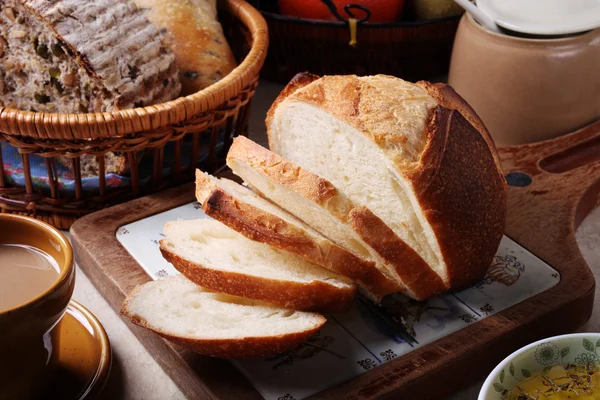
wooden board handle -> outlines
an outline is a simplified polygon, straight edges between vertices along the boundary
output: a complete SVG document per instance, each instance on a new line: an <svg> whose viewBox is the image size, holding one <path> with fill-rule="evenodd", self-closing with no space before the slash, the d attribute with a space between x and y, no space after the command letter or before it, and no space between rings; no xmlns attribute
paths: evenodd
<svg viewBox="0 0 600 400"><path fill-rule="evenodd" d="M595 280L580 252L575 235L576 228L597 204L600 186L600 120L573 133L548 141L499 149L499 154L509 183L506 234L561 272L561 281L555 289L555 298L557 302L561 296L574 295L573 290L580 296L578 301L572 301L570 313L579 315L579 321L584 322L588 319L592 308L595 288Z"/></svg>
<svg viewBox="0 0 600 400"><path fill-rule="evenodd" d="M598 204L598 193L600 193L600 121L597 121L571 134L547 141L526 145L498 149L509 184L509 206L508 231L514 231L511 227L516 221L510 214L520 215L520 210L524 209L520 202L524 197L528 197L530 202L538 202L546 204L538 212L546 215L552 220L556 214L562 213L564 220L560 220L573 228L573 232L589 212ZM530 211L537 208L529 208Z"/></svg>

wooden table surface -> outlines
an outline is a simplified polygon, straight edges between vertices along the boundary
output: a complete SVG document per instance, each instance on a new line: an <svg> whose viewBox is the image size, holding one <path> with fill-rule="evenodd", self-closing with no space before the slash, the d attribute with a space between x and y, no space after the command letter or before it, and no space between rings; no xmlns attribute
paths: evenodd
<svg viewBox="0 0 600 400"><path fill-rule="evenodd" d="M138 341L108 304L101 296L82 271L78 269L74 298L91 310L100 320L108 333L113 349L113 368L106 388L102 396L103 399L149 399L172 400L185 398L175 385ZM577 231L577 240L583 255L594 274L597 281L600 282L600 207L589 215ZM266 146L264 119L267 109L283 86L262 81L253 102L250 123L250 138ZM600 332L600 285L597 285L594 311L591 319L580 331ZM450 400L475 400L483 381L479 381L452 396Z"/></svg>

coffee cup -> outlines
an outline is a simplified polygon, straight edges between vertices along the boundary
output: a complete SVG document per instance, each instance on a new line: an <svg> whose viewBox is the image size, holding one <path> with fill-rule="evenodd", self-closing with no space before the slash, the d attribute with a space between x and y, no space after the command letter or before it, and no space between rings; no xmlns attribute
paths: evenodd
<svg viewBox="0 0 600 400"><path fill-rule="evenodd" d="M550 38L516 36L515 34L491 32L480 25L467 12L460 22L454 44L448 82L475 110L484 122L497 145L503 146L534 142L548 139L571 132L586 125L600 117L600 29L566 37Z"/></svg>
<svg viewBox="0 0 600 400"><path fill-rule="evenodd" d="M24 299L18 298L18 303L4 309L0 308L0 399L29 399L37 397L52 377L57 365L59 350L59 323L66 310L73 292L75 281L75 272L72 249L68 241L59 231L47 224L38 220L22 216L9 214L0 214L0 246L8 247L32 249L37 252L51 257L53 265L57 268L55 280L49 282L49 286L36 293L27 294L28 298ZM36 285L23 281L19 291L15 291L19 297ZM0 269L5 268L5 273L12 264L4 257L1 262ZM7 289L5 284L4 291L5 300L13 288Z"/></svg>

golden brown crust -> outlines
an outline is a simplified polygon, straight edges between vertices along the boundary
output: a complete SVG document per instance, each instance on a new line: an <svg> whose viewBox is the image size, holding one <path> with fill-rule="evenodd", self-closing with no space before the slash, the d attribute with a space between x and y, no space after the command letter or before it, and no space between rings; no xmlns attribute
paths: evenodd
<svg viewBox="0 0 600 400"><path fill-rule="evenodd" d="M494 160L498 171L504 180L502 173L502 167L496 149L494 142L483 122L472 107L461 97L457 94L451 86L439 83L432 83L425 81L419 81L416 84L422 87L442 106L449 109L458 111L471 125L479 131L488 144L489 148L493 149L492 154Z"/></svg>
<svg viewBox="0 0 600 400"><path fill-rule="evenodd" d="M265 212L249 204L239 201L218 187L211 192L202 202L202 209L208 215L252 240L268 244L274 247L294 253L308 260L320 264L331 264L331 261L325 261L330 255L331 248L322 249L302 230L288 223L275 215Z"/></svg>
<svg viewBox="0 0 600 400"><path fill-rule="evenodd" d="M284 159L249 139L243 136L235 138L227 155L227 163L229 164L238 160L249 165L255 170L263 175L305 197L320 205L326 203L338 194L336 188L328 181Z"/></svg>
<svg viewBox="0 0 600 400"><path fill-rule="evenodd" d="M160 243L160 249L163 257L171 263L177 270L194 283L211 290L222 293L269 302L287 308L304 311L336 312L345 310L350 307L356 294L357 289L355 285L350 285L343 287L337 287L321 281L315 281L304 283L259 277L230 271L217 270L194 263L179 256L167 248L164 238Z"/></svg>
<svg viewBox="0 0 600 400"><path fill-rule="evenodd" d="M218 187L211 192L205 199L199 200L205 213L248 238L297 255L304 259L359 282L372 296L377 301L387 294L396 292L400 289L397 284L388 278L376 268L374 263L362 259L325 238L319 243L302 229L295 226L274 215L259 209L249 204L239 201Z"/></svg>
<svg viewBox="0 0 600 400"><path fill-rule="evenodd" d="M427 143L422 134L426 126L427 118L436 105L435 99L423 88L390 76L384 75L361 77L354 75L345 76L325 76L309 84L301 87L295 82L292 94L287 94L287 99L303 102L321 108L362 133L377 145L385 155L400 169L409 168L418 163L420 154ZM267 114L273 117L279 104L286 99L285 95L292 90L284 89ZM271 150L278 152L276 143L269 138ZM267 118L267 127L269 136L272 118Z"/></svg>
<svg viewBox="0 0 600 400"><path fill-rule="evenodd" d="M128 299L135 294L139 287L130 294L123 304L121 314L127 317L135 324L141 327L148 329L169 340L197 353L209 356L223 358L255 358L268 356L282 353L291 349L313 336L324 324L326 320L322 315L320 319L314 327L305 331L283 334L275 336L253 337L241 337L238 339L197 339L174 335L156 328L143 319L136 315L131 314L128 309Z"/></svg>
<svg viewBox="0 0 600 400"><path fill-rule="evenodd" d="M149 326L137 322L133 320L132 321L138 325L151 330L163 337L196 353L208 356L228 359L259 358L276 355L291 350L311 337L320 329L320 326L313 329L301 332L291 333L278 336L241 338L236 340L228 339L196 340L197 339L174 336L153 329Z"/></svg>
<svg viewBox="0 0 600 400"><path fill-rule="evenodd" d="M450 286L454 289L461 288L481 280L489 267L503 235L507 208L507 190L504 178L498 171L494 160L495 150L480 132L471 125L458 111L439 106L436 111L428 127L430 140L421 158L422 167L417 170L406 173L406 177L411 181L417 198L426 218L436 235L447 269Z"/></svg>
<svg viewBox="0 0 600 400"><path fill-rule="evenodd" d="M366 243L378 252L380 256L390 263L409 291L408 295L417 300L424 300L448 290L448 286L443 281L414 250L401 239L378 217L365 206L354 208L350 214L350 224Z"/></svg>

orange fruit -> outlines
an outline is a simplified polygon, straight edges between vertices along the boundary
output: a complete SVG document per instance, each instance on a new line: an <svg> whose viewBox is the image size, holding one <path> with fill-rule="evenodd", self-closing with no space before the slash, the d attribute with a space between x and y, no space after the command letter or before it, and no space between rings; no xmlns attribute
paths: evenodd
<svg viewBox="0 0 600 400"><path fill-rule="evenodd" d="M404 0L333 0L340 16L348 19L348 15L343 11L346 4L357 4L368 8L371 12L371 18L367 21L372 23L381 22L395 22L400 20L404 4ZM278 2L281 15L292 16L305 19L319 20L338 21L325 4L320 0L279 0ZM353 9L355 16L360 19L364 16L363 12L357 9Z"/></svg>

